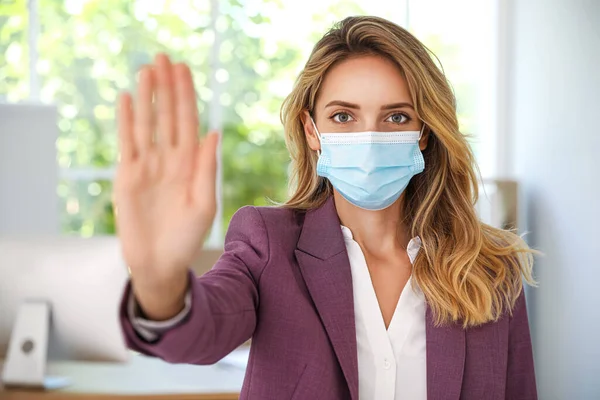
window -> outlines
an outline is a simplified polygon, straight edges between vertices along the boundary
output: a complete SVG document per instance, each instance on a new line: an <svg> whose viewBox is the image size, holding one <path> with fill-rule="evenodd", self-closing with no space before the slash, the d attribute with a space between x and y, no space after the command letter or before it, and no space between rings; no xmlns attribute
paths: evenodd
<svg viewBox="0 0 600 400"><path fill-rule="evenodd" d="M208 127L219 128L223 133L220 175L220 211L209 242L219 246L229 219L237 209L245 204L266 205L270 199L281 201L286 198L288 156L279 117L279 108L317 39L336 21L348 15L364 14L379 15L409 28L439 57L457 94L462 129L474 137L473 144L485 174L493 174L493 164L484 162L493 158L492 100L493 92L492 66L494 13L489 4L473 0L445 1L441 0L397 1L379 0L349 1L327 0L135 0L128 2L117 0L13 0L0 3L0 52L5 60L0 66L0 99L11 102L29 99L58 104L60 136L56 146L61 179L57 192L61 200L61 228L64 233L87 236L113 233L115 228L111 202L113 168L117 152L114 115L114 104L120 90L133 89L136 71L159 51L167 52L176 60L188 62L193 70L204 130Z"/></svg>
<svg viewBox="0 0 600 400"><path fill-rule="evenodd" d="M458 114L461 131L470 136L470 141L477 158L483 176L489 177L497 175L495 145L497 138L495 123L495 98L497 50L496 41L496 25L497 14L492 1L463 0L444 1L438 0L415 0L410 2L409 29L436 54L441 61L446 75L454 89L458 102Z"/></svg>

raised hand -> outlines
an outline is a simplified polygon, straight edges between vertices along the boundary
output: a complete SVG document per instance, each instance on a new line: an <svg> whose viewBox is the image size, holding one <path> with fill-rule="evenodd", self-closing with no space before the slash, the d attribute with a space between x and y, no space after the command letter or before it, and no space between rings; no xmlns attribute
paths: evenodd
<svg viewBox="0 0 600 400"><path fill-rule="evenodd" d="M115 185L115 200L118 234L126 261L131 270L134 292L145 313L153 319L165 319L177 313L182 306L187 283L187 271L201 247L204 239L212 224L216 210L216 197L215 193L217 134L213 132L199 141L199 120L191 72L185 64L172 64L166 55L158 54L153 65L144 67L139 73L139 82L135 102L127 92L121 95L118 109L120 158Z"/></svg>

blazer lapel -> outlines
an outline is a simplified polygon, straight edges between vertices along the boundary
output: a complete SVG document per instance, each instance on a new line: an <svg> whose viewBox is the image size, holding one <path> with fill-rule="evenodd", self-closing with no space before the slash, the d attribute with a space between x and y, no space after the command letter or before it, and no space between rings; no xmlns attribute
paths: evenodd
<svg viewBox="0 0 600 400"><path fill-rule="evenodd" d="M432 312L427 306L426 317L426 341L427 363L427 396L429 399L442 400L456 400L460 398L462 384L465 359L466 333L460 324L452 324L447 326L437 327L434 325Z"/></svg>
<svg viewBox="0 0 600 400"><path fill-rule="evenodd" d="M302 230L295 253L303 277L329 338L348 385L352 400L358 400L358 367L352 281L350 266L339 221L332 197L322 207L307 212Z"/></svg>

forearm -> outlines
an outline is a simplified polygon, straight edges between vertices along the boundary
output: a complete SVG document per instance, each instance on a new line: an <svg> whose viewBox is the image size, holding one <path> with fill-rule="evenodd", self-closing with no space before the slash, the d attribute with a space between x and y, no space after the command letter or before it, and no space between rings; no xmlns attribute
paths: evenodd
<svg viewBox="0 0 600 400"><path fill-rule="evenodd" d="M144 334L136 323L135 314L131 308L131 284L127 288L121 307L121 319L126 339L129 347L145 354L158 357L173 363L213 364L252 336L256 323L254 306L257 302L256 293L235 285L224 285L219 282L224 277L206 276L197 279L189 272L189 312L179 321L168 329L160 329L160 333L150 328L151 336ZM233 292L226 289L231 286L237 288Z"/></svg>

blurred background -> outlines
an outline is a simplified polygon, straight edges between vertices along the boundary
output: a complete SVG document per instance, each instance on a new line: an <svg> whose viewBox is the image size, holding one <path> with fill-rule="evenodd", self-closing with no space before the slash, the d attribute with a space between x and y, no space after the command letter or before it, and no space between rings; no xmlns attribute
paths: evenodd
<svg viewBox="0 0 600 400"><path fill-rule="evenodd" d="M278 110L317 40L337 21L353 14L375 14L411 28L440 58L460 100L460 117L463 130L476 135L476 148L483 161L493 158L491 123L493 68L493 12L491 2L462 0L450 3L437 0L416 1L411 3L376 0L357 2L344 1L234 0L142 0L130 1L114 0L94 1L72 0L2 0L0 11L0 97L9 102L30 101L57 104L59 135L56 145L60 179L57 190L60 201L60 232L88 236L115 232L110 198L116 150L114 106L119 91L134 88L136 72L141 65L152 62L156 52L168 52L175 60L188 62L193 70L203 124L223 130L222 167L222 215L212 240L215 244L222 240L229 219L238 208L246 204L265 205L268 198L279 201L285 200L288 159ZM494 165L488 162L485 167L492 176ZM432 6L440 11L430 14ZM457 24L459 18L467 22Z"/></svg>
<svg viewBox="0 0 600 400"><path fill-rule="evenodd" d="M220 190L219 213L207 245L219 249L231 216L239 207L286 200L288 159L278 110L314 45L333 23L350 15L368 14L387 18L408 29L436 54L458 98L458 114L462 132L469 135L482 175L481 216L497 225L516 227L534 247L545 253L535 264L540 287L527 292L541 399L600 399L600 177L600 130L597 117L600 113L600 0L348 0L0 0L0 119L0 233L10 232L17 225L32 233L53 231L77 236L114 235L115 229L111 197L117 150L114 105L119 91L133 89L139 66L151 62L156 52L164 52L192 67L204 129L217 128L223 132L219 174ZM23 115L32 115L25 125Z"/></svg>

